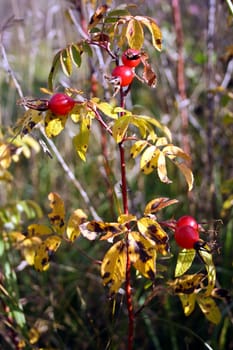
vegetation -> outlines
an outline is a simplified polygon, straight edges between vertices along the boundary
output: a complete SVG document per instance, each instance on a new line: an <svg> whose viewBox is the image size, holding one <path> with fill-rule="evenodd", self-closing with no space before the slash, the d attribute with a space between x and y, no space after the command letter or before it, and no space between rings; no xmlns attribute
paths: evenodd
<svg viewBox="0 0 233 350"><path fill-rule="evenodd" d="M0 42L2 59L0 81L1 90L0 191L1 204L0 211L0 301L1 315L0 338L4 349L168 349L233 349L232 332L232 201L232 97L233 46L232 41L233 9L230 1L205 3L188 1L181 5L178 0L162 2L128 4L48 0L37 3L26 1L21 8L14 2L3 1Z"/></svg>

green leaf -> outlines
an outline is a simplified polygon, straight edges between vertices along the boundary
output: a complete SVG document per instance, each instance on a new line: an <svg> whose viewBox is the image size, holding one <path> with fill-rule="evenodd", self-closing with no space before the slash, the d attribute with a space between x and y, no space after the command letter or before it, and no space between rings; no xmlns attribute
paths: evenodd
<svg viewBox="0 0 233 350"><path fill-rule="evenodd" d="M60 53L60 61L63 72L68 76L70 76L72 73L72 62L69 49L67 48L65 49L63 49Z"/></svg>
<svg viewBox="0 0 233 350"><path fill-rule="evenodd" d="M73 63L78 67L82 66L81 65L82 59L81 61L81 56L80 51L78 46L74 44L71 44L69 47L70 56L72 60Z"/></svg>
<svg viewBox="0 0 233 350"><path fill-rule="evenodd" d="M60 58L61 50L57 52L53 59L52 65L49 73L48 80L48 89L52 91L53 91L53 83L54 77L55 75L60 62Z"/></svg>
<svg viewBox="0 0 233 350"><path fill-rule="evenodd" d="M184 274L191 266L195 257L196 253L197 252L193 249L184 249L179 253L178 257L175 270L175 277L178 277Z"/></svg>
<svg viewBox="0 0 233 350"><path fill-rule="evenodd" d="M140 22L134 19L131 19L128 23L128 24L126 32L126 39L127 37L129 47L132 48L140 50L142 48L144 41L144 35L142 26Z"/></svg>

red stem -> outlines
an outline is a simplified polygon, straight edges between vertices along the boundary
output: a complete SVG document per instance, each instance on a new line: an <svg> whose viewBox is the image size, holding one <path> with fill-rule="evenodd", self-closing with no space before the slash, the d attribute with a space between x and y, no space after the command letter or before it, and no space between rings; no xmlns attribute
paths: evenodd
<svg viewBox="0 0 233 350"><path fill-rule="evenodd" d="M126 240L127 251L126 274L126 283L125 287L126 295L126 299L128 315L128 346L127 350L133 350L134 326L134 315L133 306L132 293L130 279L131 275L130 273L131 267L131 263L129 253L129 241L127 235ZM123 206L124 214L128 214L128 204L127 185L126 172L125 155L123 143L122 141L119 145L120 156L121 172L121 187ZM123 109L125 106L125 93L121 88L120 93L120 104Z"/></svg>

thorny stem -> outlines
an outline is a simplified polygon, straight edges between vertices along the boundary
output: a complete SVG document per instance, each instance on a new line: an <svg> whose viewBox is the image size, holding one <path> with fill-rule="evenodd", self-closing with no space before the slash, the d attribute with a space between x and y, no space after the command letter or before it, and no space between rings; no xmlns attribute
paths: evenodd
<svg viewBox="0 0 233 350"><path fill-rule="evenodd" d="M131 267L131 263L129 253L129 243L128 236L126 236L127 257L126 266L126 286L125 284L126 299L128 314L128 346L127 350L133 350L134 325L134 314L133 307L132 292L130 280L131 275L130 273ZM121 172L121 187L123 206L124 214L128 214L128 205L127 184L126 173L125 154L123 140L119 145L120 156ZM125 106L125 95L124 91L120 88L120 105L123 109Z"/></svg>

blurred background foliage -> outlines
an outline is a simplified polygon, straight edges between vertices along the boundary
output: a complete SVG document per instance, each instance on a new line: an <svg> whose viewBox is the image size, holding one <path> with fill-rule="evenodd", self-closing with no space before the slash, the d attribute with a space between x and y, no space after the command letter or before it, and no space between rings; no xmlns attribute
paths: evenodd
<svg viewBox="0 0 233 350"><path fill-rule="evenodd" d="M3 177L0 183L0 222L1 234L0 257L1 261L0 282L9 292L12 287L11 303L18 303L19 313L23 311L26 321L16 316L15 332L40 332L39 341L28 348L69 349L126 349L127 320L123 294L119 294L116 304L112 301L108 301L99 276L99 269L94 259L101 259L106 249L105 245L79 240L72 245L68 243L60 249L49 271L39 274L25 264L15 249L6 246L4 236L10 230L23 230L30 222L41 219L48 210L47 194L52 191L58 192L64 200L68 213L79 207L88 210L80 194L65 174L55 156L51 159L34 145L26 158L22 153L18 162L12 162L9 170L12 180ZM153 174L146 177L139 172L139 166L129 159L128 166L129 193L131 210L139 215L148 201L157 196L166 196L179 199L179 203L163 211L163 220L189 213L207 228L207 239L216 239L220 247L220 254L215 255L219 285L232 291L233 235L233 165L232 160L233 138L232 90L233 52L232 32L233 18L226 1L187 1L181 3L181 7L184 41L184 56L186 89L188 114L188 136L195 180L194 190L189 195L184 180L173 166L169 167L169 174L174 183L169 185L161 184ZM82 37L79 30L92 13L97 1L34 0L1 0L0 9L1 39L8 61L25 96L45 97L39 88L47 86L47 79L54 54L69 43L79 41ZM232 305L221 304L223 318L219 325L213 327L202 315L198 308L188 319L184 315L178 298L161 295L155 297L138 317L135 335L135 349L206 349L209 345L214 349L233 349L232 330ZM152 90L136 80L133 84L127 107L160 119L172 131L174 144L183 147L183 132L180 114L182 108L179 98L176 73L177 57L176 37L171 1L137 0L135 13L152 17L158 22L163 34L163 49L161 53L155 52L148 39L144 48L149 54L151 63L158 75L158 87ZM86 164L79 160L72 146L73 126L69 125L61 135L53 140L59 151L87 193L93 206L104 220L114 220L116 214L108 197L109 181L105 172L101 144L101 134L98 126L94 125ZM7 71L6 63L2 56L0 68L0 108L1 142L8 141L15 123L23 114L23 109L16 104L19 96L15 85ZM70 79L60 74L56 85L70 86L83 90L87 96L91 96L94 78L97 85L97 93L103 98L102 83L104 74L110 74L110 63L99 67L95 56L87 59ZM118 159L114 144L108 139L108 157L113 170L111 181L120 196L120 179ZM135 277L134 300L139 307L146 300L147 292L141 280ZM4 323L0 327L0 339L4 349L16 348L9 329ZM170 238L174 257L162 263L168 267L164 277L173 277L177 249ZM10 297L2 292L2 320L6 317ZM209 37L210 4L214 5L213 36ZM5 275L10 268L11 274ZM89 258L82 252L88 252Z"/></svg>

